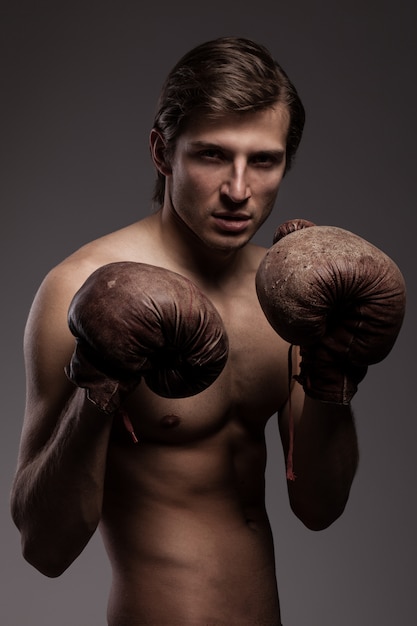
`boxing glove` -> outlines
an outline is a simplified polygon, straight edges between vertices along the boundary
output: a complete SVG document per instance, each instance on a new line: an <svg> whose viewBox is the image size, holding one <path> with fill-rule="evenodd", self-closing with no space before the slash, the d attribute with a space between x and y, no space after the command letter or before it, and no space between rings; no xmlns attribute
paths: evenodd
<svg viewBox="0 0 417 626"><path fill-rule="evenodd" d="M112 413L118 410L126 396L133 391L143 378L151 390L164 397L183 397L197 394L211 385L224 368L228 354L228 339L220 316L211 301L188 279L172 271L146 264L131 262L115 262L101 267L91 274L73 298L68 311L68 325L76 340L76 346L70 363L66 369L67 377L78 386L86 389L88 398L104 412Z"/></svg>
<svg viewBox="0 0 417 626"><path fill-rule="evenodd" d="M368 366L384 359L393 347L401 327L405 311L406 291L403 277L398 267L385 253L354 233L332 226L317 226L306 220L294 220L282 224L275 233L273 245L267 252L256 274L256 287L259 301L268 321L278 334L290 344L300 346L301 361L299 374L294 377L303 385L306 394L321 401L348 404L357 390L358 385L366 374Z"/></svg>

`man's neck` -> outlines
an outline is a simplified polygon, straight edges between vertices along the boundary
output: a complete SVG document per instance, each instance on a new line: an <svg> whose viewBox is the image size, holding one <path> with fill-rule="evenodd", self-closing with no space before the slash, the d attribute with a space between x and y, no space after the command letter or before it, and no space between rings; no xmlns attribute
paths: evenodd
<svg viewBox="0 0 417 626"><path fill-rule="evenodd" d="M162 208L155 216L159 230L160 237L167 255L171 259L173 264L181 272L196 279L199 283L214 286L226 283L243 271L246 263L247 255L245 248L226 248L222 249L208 246L198 238L178 216L171 210Z"/></svg>

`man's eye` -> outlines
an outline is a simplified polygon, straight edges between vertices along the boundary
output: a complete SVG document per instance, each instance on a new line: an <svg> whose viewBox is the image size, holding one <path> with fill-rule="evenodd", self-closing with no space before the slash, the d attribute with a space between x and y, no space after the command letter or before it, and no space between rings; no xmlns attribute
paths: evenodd
<svg viewBox="0 0 417 626"><path fill-rule="evenodd" d="M254 156L252 159L252 163L256 165L268 167L277 164L278 162L276 158L270 155L266 154L261 154Z"/></svg>
<svg viewBox="0 0 417 626"><path fill-rule="evenodd" d="M206 149L199 152L199 156L202 158L207 159L221 159L223 154L219 151L214 149Z"/></svg>

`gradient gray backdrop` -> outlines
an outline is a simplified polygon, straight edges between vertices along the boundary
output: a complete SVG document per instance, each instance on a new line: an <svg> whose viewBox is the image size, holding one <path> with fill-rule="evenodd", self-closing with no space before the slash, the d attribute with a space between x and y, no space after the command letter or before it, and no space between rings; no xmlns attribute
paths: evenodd
<svg viewBox="0 0 417 626"><path fill-rule="evenodd" d="M148 156L147 138L161 81L178 57L197 43L222 35L246 35L266 44L294 80L306 105L308 122L296 165L284 183L273 215L256 240L269 246L274 227L286 218L303 217L355 231L389 253L400 266L408 283L409 299L406 320L395 348L383 363L373 366L354 401L360 440L361 462L346 512L330 529L319 533L308 532L289 511L283 468L275 420L269 425L268 501L276 544L276 556L284 626L415 626L417 603L416 411L415 406L416 305L415 286L416 231L416 6L413 1L357 0L260 0L242 3L229 0L138 2L10 1L1 10L1 253L2 257L1 346L1 497L0 622L2 626L104 626L109 567L97 536L81 556L59 579L47 579L24 562L20 554L19 536L11 521L8 502L24 408L24 376L21 345L27 312L39 283L50 268L82 244L148 214L153 175Z"/></svg>

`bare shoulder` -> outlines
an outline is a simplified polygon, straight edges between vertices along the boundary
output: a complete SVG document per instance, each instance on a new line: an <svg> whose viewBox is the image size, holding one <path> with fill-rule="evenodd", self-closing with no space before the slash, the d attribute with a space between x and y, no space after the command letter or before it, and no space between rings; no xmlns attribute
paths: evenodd
<svg viewBox="0 0 417 626"><path fill-rule="evenodd" d="M153 248L151 220L145 218L139 221L93 240L76 250L49 271L41 286L41 293L67 294L70 298L75 292L92 273L100 267L107 264L126 260L146 263L150 261Z"/></svg>
<svg viewBox="0 0 417 626"><path fill-rule="evenodd" d="M97 267L107 263L126 260L145 261L153 244L152 224L153 220L150 218L145 218L115 231L100 237L86 244L77 250L63 261L62 266L70 264L80 266L85 264Z"/></svg>
<svg viewBox="0 0 417 626"><path fill-rule="evenodd" d="M34 353L35 349L31 350L31 346L35 346L37 351L40 344L47 347L51 345L60 346L64 360L73 348L73 338L70 334L67 324L67 314L72 298L88 277L98 268L109 263L125 260L145 261L146 253L142 256L135 251L146 249L145 241L149 239L146 233L146 226L138 222L97 239L81 247L50 270L43 280L36 294L30 311L25 333L25 341L26 349Z"/></svg>

